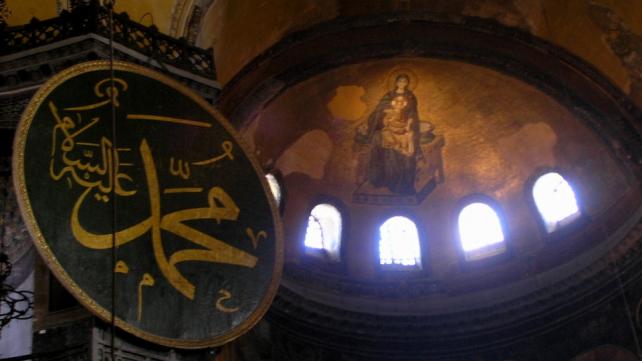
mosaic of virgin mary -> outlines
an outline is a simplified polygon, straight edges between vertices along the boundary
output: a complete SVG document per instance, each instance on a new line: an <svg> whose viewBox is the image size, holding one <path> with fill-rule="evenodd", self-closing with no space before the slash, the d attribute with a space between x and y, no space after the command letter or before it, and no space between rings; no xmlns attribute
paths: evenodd
<svg viewBox="0 0 642 361"><path fill-rule="evenodd" d="M355 194L355 201L363 203L419 203L415 198L405 199L402 197L416 195L421 184L417 184L418 162L426 163L425 152L429 149L424 149L423 144L430 143L435 137L432 132L434 128L430 122L420 121L417 108L417 99L410 88L411 78L408 74L401 72L394 77L394 86L384 94L365 122L357 128L355 136L355 143L368 147L369 151L363 152L367 159L361 159L361 170L359 177L359 188Z"/></svg>

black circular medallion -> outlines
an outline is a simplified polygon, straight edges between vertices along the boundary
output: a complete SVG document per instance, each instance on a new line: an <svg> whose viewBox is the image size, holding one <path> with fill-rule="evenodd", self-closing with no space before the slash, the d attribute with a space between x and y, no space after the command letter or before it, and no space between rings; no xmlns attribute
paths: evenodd
<svg viewBox="0 0 642 361"><path fill-rule="evenodd" d="M112 79L108 62L100 61L77 65L53 77L36 94L27 108L17 131L14 155L14 177L22 212L39 251L57 277L83 305L105 320L110 320L113 309L118 327L144 339L171 347L194 348L219 345L234 339L254 325L266 311L276 291L282 268L282 236L275 205L261 171L228 122L202 99L175 81L142 67L116 61ZM112 305L112 291L116 301Z"/></svg>

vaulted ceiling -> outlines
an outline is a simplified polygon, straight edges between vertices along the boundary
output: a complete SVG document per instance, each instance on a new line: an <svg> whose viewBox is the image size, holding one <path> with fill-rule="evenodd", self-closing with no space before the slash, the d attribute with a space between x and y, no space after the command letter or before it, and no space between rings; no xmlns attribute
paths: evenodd
<svg viewBox="0 0 642 361"><path fill-rule="evenodd" d="M272 313L273 321L301 335L314 326L318 339L336 348L349 348L353 339L369 338L364 350L375 355L390 336L400 349L417 347L428 340L450 351L466 342L485 344L478 331L497 332L507 344L530 333L529 324L539 322L542 330L559 321L560 313L587 310L591 305L583 303L613 279L607 271L612 263L630 271L639 254L640 183L642 76L642 2L611 0L385 0L361 1L337 0L123 0L116 2L116 10L172 36L185 37L195 45L214 50L218 78L224 86L218 106L231 119L264 169L277 174L285 188L286 273ZM411 200L367 182L374 149L382 144L356 141L374 119L392 111L389 97L400 74L408 77L410 94L416 101L415 117L435 130L425 142L418 141L423 156L411 160L417 171ZM455 219L463 201L473 197L487 197L503 210L509 242L506 257L472 266L462 259ZM533 204L531 188L536 177L552 169L571 179L581 204L582 218L566 231L552 236L543 229ZM419 273L391 273L380 271L376 230L388 216L406 214L419 224L425 266ZM338 263L326 264L308 256L302 244L311 207L325 200L337 205L346 219L342 254ZM66 1L7 0L10 26L27 22L31 17L49 18L65 7ZM380 162L379 168L391 167L390 162Z"/></svg>
<svg viewBox="0 0 642 361"><path fill-rule="evenodd" d="M455 18L462 16L490 19L519 29L551 42L592 64L612 81L642 104L642 24L642 3L637 1L599 0L570 0L566 1L548 0L441 0L428 2L412 0L379 0L366 2L350 0L315 1L309 0L153 0L126 1L116 1L116 11L128 13L132 19L147 25L155 25L161 32L177 37L188 37L191 30L196 33L195 45L214 49L219 80L224 84L253 59L276 43L286 35L329 20L371 14L382 14L401 11L420 11ZM41 19L53 17L60 11L68 7L69 0L5 0L10 13L8 25L24 24L34 17Z"/></svg>

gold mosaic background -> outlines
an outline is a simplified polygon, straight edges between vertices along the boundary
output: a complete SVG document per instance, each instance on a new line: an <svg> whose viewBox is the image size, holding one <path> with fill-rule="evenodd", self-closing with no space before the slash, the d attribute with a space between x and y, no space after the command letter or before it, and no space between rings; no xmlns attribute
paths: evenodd
<svg viewBox="0 0 642 361"><path fill-rule="evenodd" d="M508 234L518 258L537 252L545 244L525 187L533 177L546 168L560 169L575 184L578 196L588 216L598 216L612 205L629 186L599 135L590 130L572 113L553 99L528 84L490 69L455 61L413 58L400 58L342 67L314 77L287 90L263 110L242 132L263 165L283 173L288 196L285 215L287 259L297 263L308 211L319 196L336 197L347 207L349 214L348 245L344 255L351 275L369 278L375 276L377 260L376 240L378 224L397 212L410 212L422 226L429 248L431 268L437 277L456 274L459 269L455 228L457 202L467 195L482 193L496 199L507 214ZM356 204L351 201L356 184L359 149L353 141L356 127L365 120L388 89L390 73L401 68L410 69L416 77L413 91L417 98L420 119L435 124L435 133L446 138L443 153L445 179L419 206L381 206Z"/></svg>

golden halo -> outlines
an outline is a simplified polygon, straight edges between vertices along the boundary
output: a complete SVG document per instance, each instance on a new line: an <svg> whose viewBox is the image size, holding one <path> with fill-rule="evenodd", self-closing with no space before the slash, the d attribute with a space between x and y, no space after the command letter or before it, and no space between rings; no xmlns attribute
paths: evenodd
<svg viewBox="0 0 642 361"><path fill-rule="evenodd" d="M400 75L404 74L408 76L409 80L408 88L411 92L415 89L418 83L418 77L414 71L409 68L405 67L395 67L387 74L386 81L386 89L391 90L395 89L396 78Z"/></svg>

